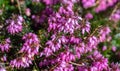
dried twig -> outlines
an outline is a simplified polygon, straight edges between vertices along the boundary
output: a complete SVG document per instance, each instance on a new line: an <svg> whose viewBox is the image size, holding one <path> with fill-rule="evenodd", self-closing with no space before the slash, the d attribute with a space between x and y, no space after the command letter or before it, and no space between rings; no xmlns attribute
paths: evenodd
<svg viewBox="0 0 120 71"><path fill-rule="evenodd" d="M22 15L20 4L19 0L17 0L18 7L20 15L21 13Z"/></svg>
<svg viewBox="0 0 120 71"><path fill-rule="evenodd" d="M83 65L72 62L68 62L71 64L78 66L82 66Z"/></svg>

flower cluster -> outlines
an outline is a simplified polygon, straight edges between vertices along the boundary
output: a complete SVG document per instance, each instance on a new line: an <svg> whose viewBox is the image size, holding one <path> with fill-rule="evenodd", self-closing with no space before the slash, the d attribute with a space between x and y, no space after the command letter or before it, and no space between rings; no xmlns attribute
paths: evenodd
<svg viewBox="0 0 120 71"><path fill-rule="evenodd" d="M111 36L108 36L111 31L109 27L104 27L100 30L99 35L99 41L102 42L106 41L108 39L110 38L107 38Z"/></svg>
<svg viewBox="0 0 120 71"><path fill-rule="evenodd" d="M2 52L6 52L4 51L8 52L11 46L10 43L11 43L10 38L8 38L6 39L0 43L0 49Z"/></svg>
<svg viewBox="0 0 120 71"><path fill-rule="evenodd" d="M14 67L19 68L24 67L25 68L30 66L31 63L32 65L32 60L28 57L19 57L21 58L17 58L13 60L11 60L10 65L10 66L14 68Z"/></svg>
<svg viewBox="0 0 120 71"><path fill-rule="evenodd" d="M23 67L26 68L24 67L29 67L30 64L32 64L32 60L34 59L34 56L38 54L39 50L39 45L40 47L39 40L37 37L38 36L32 33L27 33L29 34L25 34L23 37L23 39L25 42L22 47L20 51L18 52L24 54L20 57L13 60L11 60L10 65L13 67L17 67L18 68Z"/></svg>
<svg viewBox="0 0 120 71"><path fill-rule="evenodd" d="M83 7L85 8L89 8L95 5L96 0L82 0Z"/></svg>
<svg viewBox="0 0 120 71"><path fill-rule="evenodd" d="M73 61L76 61L76 59L81 59L83 55L93 51L93 50L97 50L97 47L99 43L104 42L107 38L110 32L110 31L109 27L103 27L98 34L98 36L94 36L94 34L91 35L84 39L76 36L75 33L76 30L79 31L77 30L81 31L82 36L83 34L84 36L85 32L90 33L90 27L91 27L89 22L76 15L73 10L73 6L75 2L71 1L67 2L66 1L62 1L63 4L65 4L65 7L63 6L59 8L58 12L54 13L48 18L48 22L49 26L48 28L48 32L50 32L55 33L51 36L51 40L49 40L46 42L46 46L40 54L40 57L45 56L46 58L42 61L40 63L40 67L47 65L54 65L56 66L54 70L55 71L61 71L63 70L72 71L74 70L74 66L70 63ZM88 64L83 62L83 66L77 68L82 70L79 71L89 70L92 71L92 70L99 71L106 70L108 66L108 62L107 58L104 58L100 52L96 51L90 57L91 60L93 60L89 68L86 64ZM58 50L63 50L63 52L59 53L55 59L51 60L46 59L53 55L53 57ZM85 18L88 20L94 17L92 16L89 12L87 17L87 14ZM98 55L98 57L94 57L97 55ZM65 35L68 34L70 35ZM62 32L62 36L61 34Z"/></svg>
<svg viewBox="0 0 120 71"><path fill-rule="evenodd" d="M109 70L112 71L119 71L120 69L120 65L118 63L114 64L116 63L111 63Z"/></svg>
<svg viewBox="0 0 120 71"><path fill-rule="evenodd" d="M93 18L93 15L91 13L87 13L85 16L86 19L89 20Z"/></svg>
<svg viewBox="0 0 120 71"><path fill-rule="evenodd" d="M96 67L96 68L98 71L107 70L108 64L108 59L103 57L98 51L95 51L91 57L90 55L91 60L92 58L93 60L92 66Z"/></svg>
<svg viewBox="0 0 120 71"><path fill-rule="evenodd" d="M7 29L8 33L13 34L15 34L21 32L23 27L22 25L24 20L23 21L23 17L19 15L17 16L14 15L13 17L7 20L6 21L7 25L8 25L6 29Z"/></svg>
<svg viewBox="0 0 120 71"><path fill-rule="evenodd" d="M59 2L59 0L41 0L47 5L53 5Z"/></svg>
<svg viewBox="0 0 120 71"><path fill-rule="evenodd" d="M39 67L41 68L45 66L51 65L55 65L53 64L57 63L57 60L53 58L54 59L45 59L39 63Z"/></svg>
<svg viewBox="0 0 120 71"><path fill-rule="evenodd" d="M72 64L69 64L65 62L61 62L58 67L55 68L54 71L63 71L61 70L68 71L73 71L74 69L74 68Z"/></svg>
<svg viewBox="0 0 120 71"><path fill-rule="evenodd" d="M2 66L0 62L0 71L5 71L7 70L3 67Z"/></svg>
<svg viewBox="0 0 120 71"><path fill-rule="evenodd" d="M74 57L73 53L69 52L71 51L65 50L67 51L63 52L58 56L57 61L60 62L67 62L65 63L72 61L76 60L75 59L75 55Z"/></svg>
<svg viewBox="0 0 120 71"><path fill-rule="evenodd" d="M25 42L23 45L22 50L21 48L20 53L27 53L28 55L35 56L33 55L38 54L39 50L39 48L40 44L38 43L40 43L38 38L36 37L38 36L32 33L27 33L29 34L25 34L23 37L23 39Z"/></svg>
<svg viewBox="0 0 120 71"><path fill-rule="evenodd" d="M118 21L120 21L120 10L118 9L119 4L119 0L31 0L33 1L25 0L18 0L16 1L12 0L8 1L6 0L6 3L3 3L3 8L1 9L1 5L0 7L1 11L2 9L2 14L0 14L0 20L1 18L0 25L0 71L5 71L9 69L13 71L19 70L23 70L28 71L28 69L35 71L35 70L42 71L120 71L120 66L118 62L119 62L120 56L120 52L118 48L116 48L120 46L119 43L119 39L116 39L120 34L117 34L119 32L118 25L119 27ZM116 9L110 9L110 11L108 14L107 9L111 7ZM9 13L6 12L10 11L10 13L7 17L3 17ZM8 3L10 7L6 7ZM106 16L103 12L101 11L105 11ZM113 33L115 33L116 34L114 37ZM14 9L16 9L15 13ZM39 9L34 9L37 8ZM3 29L5 28L6 30ZM116 32L111 32L114 31Z"/></svg>
<svg viewBox="0 0 120 71"><path fill-rule="evenodd" d="M36 2L37 3L41 2L46 4L47 5L53 5L57 3L59 3L60 0L32 0L32 2Z"/></svg>
<svg viewBox="0 0 120 71"><path fill-rule="evenodd" d="M46 46L44 50L42 50L44 51L40 53L40 56L45 55L47 57L53 54L53 52L55 52L59 50L62 46L63 45L65 45L68 41L68 40L65 36L61 36L61 37L57 39L55 37L57 36L53 35L52 38L52 40L49 40L46 44ZM59 41L56 41L57 40Z"/></svg>
<svg viewBox="0 0 120 71"><path fill-rule="evenodd" d="M120 21L120 10L118 9L117 11L110 16L110 20L115 21L113 22L117 22Z"/></svg>
<svg viewBox="0 0 120 71"><path fill-rule="evenodd" d="M58 11L59 12L57 12L49 17L48 21L49 27L48 28L48 32L52 32L50 31L54 32L58 31L56 32L61 32L73 34L75 30L80 29L80 22L78 22L82 20L82 18L81 17L76 15L73 11L73 7L74 1L70 1L66 2L67 1L62 1L63 5L64 4L68 6L61 6Z"/></svg>
<svg viewBox="0 0 120 71"><path fill-rule="evenodd" d="M105 57L101 55L98 51L94 51L92 55L88 56L88 60L89 58L91 62L91 64L88 64L83 62L81 66L78 67L78 70L81 71L101 71L106 70L107 71L108 69L108 62L107 58L103 58Z"/></svg>
<svg viewBox="0 0 120 71"><path fill-rule="evenodd" d="M98 5L95 9L95 13L96 11L97 13L103 11L104 11L109 7L113 6L118 0L98 0L99 2L98 1Z"/></svg>
<svg viewBox="0 0 120 71"><path fill-rule="evenodd" d="M87 21L84 22L86 23L82 23L81 28L82 34L85 34L85 32L89 33L90 31L90 23Z"/></svg>
<svg viewBox="0 0 120 71"><path fill-rule="evenodd" d="M68 11L66 10L62 7L60 7L59 12L55 14L52 14L54 15L50 17L48 21L49 25L48 32L49 30L49 32L53 30L55 33L54 29L55 30L59 32L63 31L65 33L70 33L70 34L74 33L75 30L79 28L80 28L80 26L78 20L81 20L81 17L73 16L72 15L71 11ZM63 15L65 16L62 16ZM70 16L72 17L69 17ZM67 19L67 17L68 17L68 18Z"/></svg>
<svg viewBox="0 0 120 71"><path fill-rule="evenodd" d="M104 11L108 8L114 5L118 0L83 0L81 1L83 6L83 7L87 9L88 8L90 8L94 6L96 7L94 9L96 13L103 11Z"/></svg>
<svg viewBox="0 0 120 71"><path fill-rule="evenodd" d="M7 57L5 55L1 57L1 61L4 61L2 62L7 61Z"/></svg>

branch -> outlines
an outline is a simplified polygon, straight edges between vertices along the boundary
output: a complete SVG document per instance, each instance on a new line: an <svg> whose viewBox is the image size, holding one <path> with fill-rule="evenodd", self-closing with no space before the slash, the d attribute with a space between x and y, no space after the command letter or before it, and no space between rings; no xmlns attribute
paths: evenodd
<svg viewBox="0 0 120 71"><path fill-rule="evenodd" d="M72 62L68 62L71 64L78 66L82 66L83 65Z"/></svg>

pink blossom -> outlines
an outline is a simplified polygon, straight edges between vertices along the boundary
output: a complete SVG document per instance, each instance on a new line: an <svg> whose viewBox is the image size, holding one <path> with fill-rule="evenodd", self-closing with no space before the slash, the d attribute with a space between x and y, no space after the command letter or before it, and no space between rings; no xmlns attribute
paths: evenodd
<svg viewBox="0 0 120 71"><path fill-rule="evenodd" d="M21 16L15 16L18 18L12 19L8 19L6 22L8 25L6 29L7 29L8 33L13 34L15 34L21 32L23 27L22 25L23 21L23 17Z"/></svg>
<svg viewBox="0 0 120 71"><path fill-rule="evenodd" d="M108 49L106 48L108 47L104 46L102 47L102 51L104 51Z"/></svg>
<svg viewBox="0 0 120 71"><path fill-rule="evenodd" d="M85 16L85 18L89 20L93 18L93 15L91 13L87 13Z"/></svg>
<svg viewBox="0 0 120 71"><path fill-rule="evenodd" d="M112 46L112 50L114 53L117 49L115 46Z"/></svg>
<svg viewBox="0 0 120 71"><path fill-rule="evenodd" d="M0 42L0 49L2 52L6 52L4 51L8 52L11 46L10 43L11 43L10 38L5 39L1 44Z"/></svg>

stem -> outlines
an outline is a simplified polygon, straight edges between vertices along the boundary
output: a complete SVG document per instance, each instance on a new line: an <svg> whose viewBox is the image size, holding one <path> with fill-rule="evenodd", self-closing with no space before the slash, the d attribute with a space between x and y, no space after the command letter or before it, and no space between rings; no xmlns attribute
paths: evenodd
<svg viewBox="0 0 120 71"><path fill-rule="evenodd" d="M99 29L100 28L103 26L98 26L95 30L96 31L92 31L94 32L89 36L93 36Z"/></svg>
<svg viewBox="0 0 120 71"><path fill-rule="evenodd" d="M59 64L58 62L56 65L52 67L49 71L53 71L53 69L57 67Z"/></svg>
<svg viewBox="0 0 120 71"><path fill-rule="evenodd" d="M77 66L81 66L83 65L72 62L68 62L70 63Z"/></svg>
<svg viewBox="0 0 120 71"><path fill-rule="evenodd" d="M118 8L118 7L120 4L120 3L118 3L113 10L110 16L113 15Z"/></svg>
<svg viewBox="0 0 120 71"><path fill-rule="evenodd" d="M90 37L94 35L102 26L98 26L89 36L84 38L85 40L85 41Z"/></svg>
<svg viewBox="0 0 120 71"><path fill-rule="evenodd" d="M100 0L97 0L94 6L94 7L99 4Z"/></svg>
<svg viewBox="0 0 120 71"><path fill-rule="evenodd" d="M34 59L34 63L37 70L39 70L39 69Z"/></svg>
<svg viewBox="0 0 120 71"><path fill-rule="evenodd" d="M20 15L21 13L22 15L20 4L19 0L17 0L18 7Z"/></svg>

